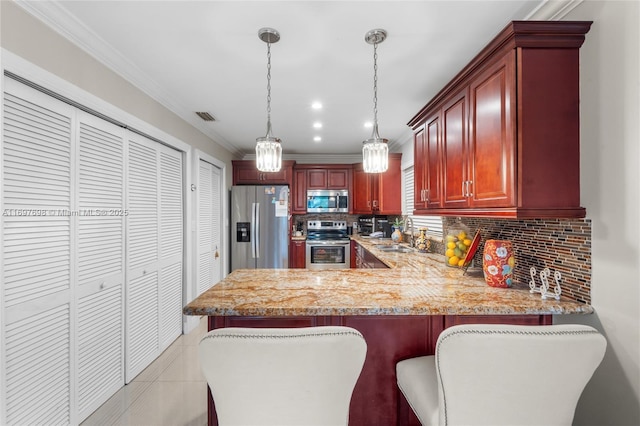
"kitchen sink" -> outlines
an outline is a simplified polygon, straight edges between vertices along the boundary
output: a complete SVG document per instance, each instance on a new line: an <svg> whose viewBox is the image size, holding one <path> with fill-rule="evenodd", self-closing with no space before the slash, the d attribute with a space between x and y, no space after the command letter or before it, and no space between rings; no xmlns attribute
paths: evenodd
<svg viewBox="0 0 640 426"><path fill-rule="evenodd" d="M374 248L378 249L378 250L386 252L399 253L408 253L413 252L413 249L412 249L408 247L397 245L375 245Z"/></svg>

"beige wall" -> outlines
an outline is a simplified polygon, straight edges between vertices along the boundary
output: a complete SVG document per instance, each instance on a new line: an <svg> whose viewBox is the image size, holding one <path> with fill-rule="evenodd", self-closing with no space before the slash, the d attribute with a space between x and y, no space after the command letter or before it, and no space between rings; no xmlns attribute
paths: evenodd
<svg viewBox="0 0 640 426"><path fill-rule="evenodd" d="M587 218L592 219L592 271L591 298L596 314L586 317L557 318L556 322L577 322L588 323L603 331L608 341L607 355L585 391L578 407L574 424L585 425L640 425L640 419L640 167L640 32L640 3L636 1L584 1L564 19L569 20L594 20L581 51L581 200L587 211Z"/></svg>
<svg viewBox="0 0 640 426"><path fill-rule="evenodd" d="M227 164L227 184L231 186L231 163L232 153L189 124L80 49L16 5L11 1L1 0L0 4L1 28L0 42L2 47L130 114Z"/></svg>

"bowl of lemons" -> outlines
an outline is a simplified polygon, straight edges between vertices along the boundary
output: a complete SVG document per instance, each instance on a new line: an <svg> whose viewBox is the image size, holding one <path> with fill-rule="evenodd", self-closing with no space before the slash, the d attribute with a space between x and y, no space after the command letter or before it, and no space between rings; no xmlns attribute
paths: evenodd
<svg viewBox="0 0 640 426"><path fill-rule="evenodd" d="M445 251L446 265L454 267L461 267L465 266L465 261L467 257L467 254L471 246L473 241L465 230L458 230L447 234L445 240Z"/></svg>

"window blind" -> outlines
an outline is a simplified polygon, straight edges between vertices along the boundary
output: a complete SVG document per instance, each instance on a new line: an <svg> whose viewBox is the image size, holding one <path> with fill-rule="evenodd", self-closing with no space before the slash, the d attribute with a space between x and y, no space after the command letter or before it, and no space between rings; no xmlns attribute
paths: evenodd
<svg viewBox="0 0 640 426"><path fill-rule="evenodd" d="M411 217L416 230L422 227L427 227L427 235L437 239L441 239L443 235L442 217L436 216L413 215L414 205L414 167L411 166L403 170L402 177L402 186L403 194L402 207L403 215L407 215Z"/></svg>

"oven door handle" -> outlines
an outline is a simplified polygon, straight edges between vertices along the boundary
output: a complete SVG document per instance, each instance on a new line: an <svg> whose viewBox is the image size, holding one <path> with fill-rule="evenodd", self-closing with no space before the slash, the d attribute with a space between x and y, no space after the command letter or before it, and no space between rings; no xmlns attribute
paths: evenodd
<svg viewBox="0 0 640 426"><path fill-rule="evenodd" d="M350 246L350 241L343 242L333 241L311 241L307 240L306 242L307 246L343 246L347 247Z"/></svg>

